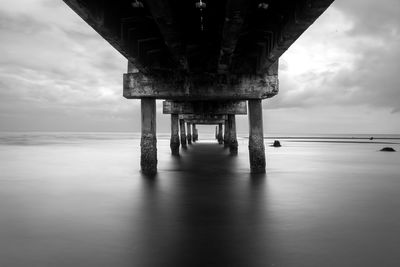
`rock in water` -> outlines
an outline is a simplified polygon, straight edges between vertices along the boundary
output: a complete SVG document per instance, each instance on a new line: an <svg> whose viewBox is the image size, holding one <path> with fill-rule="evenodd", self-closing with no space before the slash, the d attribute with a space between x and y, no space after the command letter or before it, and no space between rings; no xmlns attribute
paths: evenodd
<svg viewBox="0 0 400 267"><path fill-rule="evenodd" d="M390 147L385 147L383 148L379 151L391 152L395 152L396 150L394 148Z"/></svg>
<svg viewBox="0 0 400 267"><path fill-rule="evenodd" d="M281 147L280 141L276 140L275 140L272 146L275 147Z"/></svg>

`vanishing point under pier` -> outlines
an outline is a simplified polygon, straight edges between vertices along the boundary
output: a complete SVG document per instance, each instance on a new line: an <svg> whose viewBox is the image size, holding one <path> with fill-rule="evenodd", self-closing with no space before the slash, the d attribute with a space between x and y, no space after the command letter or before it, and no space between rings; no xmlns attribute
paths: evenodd
<svg viewBox="0 0 400 267"><path fill-rule="evenodd" d="M278 70L280 57L335 0L261 0L257 1L235 0L216 1L150 0L143 1L135 0L100 1L88 0L64 0L74 11L127 59L128 63L127 73L123 75L123 96L127 99L141 99L141 168L143 173L151 175L157 173L156 103L156 99L163 99L163 113L171 115L171 153L179 156L180 149L197 140L199 135L196 125L201 124L218 125L216 136L219 143L229 147L231 155L237 153L237 143L235 115L248 115L249 124L249 149L250 169L251 173L264 173L266 164L263 127L262 101L278 94L279 89Z"/></svg>

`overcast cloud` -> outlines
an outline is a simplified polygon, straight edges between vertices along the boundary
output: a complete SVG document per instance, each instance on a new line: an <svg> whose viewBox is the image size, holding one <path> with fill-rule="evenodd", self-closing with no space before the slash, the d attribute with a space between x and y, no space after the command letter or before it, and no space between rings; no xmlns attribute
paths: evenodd
<svg viewBox="0 0 400 267"><path fill-rule="evenodd" d="M126 60L61 1L49 0L0 0L0 130L87 131L139 131L139 102L122 98L122 75L126 70ZM265 129L267 133L400 133L400 92L399 88L400 46L400 0L373 1L369 0L337 0L284 55L280 62L280 94L264 102L265 114ZM169 119L162 115L159 102L158 123L160 131L168 131ZM239 132L246 131L247 122L245 118L238 118Z"/></svg>

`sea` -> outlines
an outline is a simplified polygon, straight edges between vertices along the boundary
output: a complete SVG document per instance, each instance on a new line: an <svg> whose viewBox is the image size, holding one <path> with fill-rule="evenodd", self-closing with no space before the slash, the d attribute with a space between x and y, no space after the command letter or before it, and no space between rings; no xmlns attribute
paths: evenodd
<svg viewBox="0 0 400 267"><path fill-rule="evenodd" d="M239 154L233 157L223 145L218 145L213 135L199 133L199 141L180 151L180 157L170 155L169 134L158 134L158 174L154 177L145 177L140 171L140 133L104 133L2 132L0 136L0 267L58 267L191 266L322 266L400 266L400 135L266 135L265 140L267 164L266 174L250 175L248 151L248 139L245 134L238 137ZM392 147L398 152L381 152L382 147ZM273 140L280 140L281 147L272 147Z"/></svg>

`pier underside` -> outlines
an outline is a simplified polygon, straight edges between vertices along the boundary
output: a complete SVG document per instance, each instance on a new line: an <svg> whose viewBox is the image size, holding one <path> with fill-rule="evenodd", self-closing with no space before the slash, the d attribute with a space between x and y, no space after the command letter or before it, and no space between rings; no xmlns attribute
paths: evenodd
<svg viewBox="0 0 400 267"><path fill-rule="evenodd" d="M254 173L265 172L265 159L262 118L262 100L275 96L279 91L278 67L280 57L297 39L329 6L335 0L261 0L257 1L235 0L208 1L194 0L123 0L107 1L85 0L64 0L73 10L128 60L128 71L123 76L123 97L130 99L141 99L142 122L141 167L145 174L154 174L157 170L157 163L155 99L165 99L162 113L171 115L171 153L178 156L180 147L184 148L198 139L196 124L217 124L217 141L230 149L231 154L237 154L236 122L235 115L249 115L249 138L250 170Z"/></svg>

